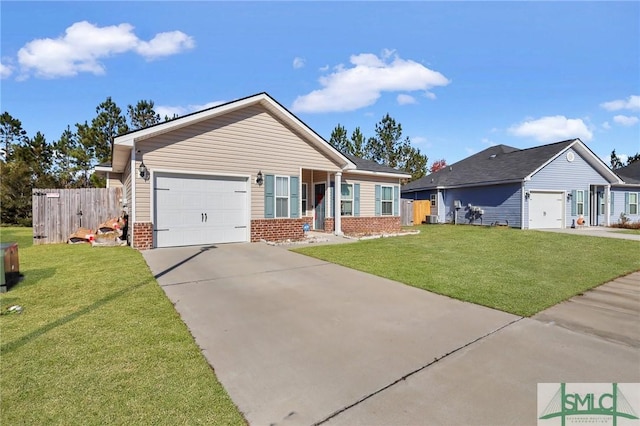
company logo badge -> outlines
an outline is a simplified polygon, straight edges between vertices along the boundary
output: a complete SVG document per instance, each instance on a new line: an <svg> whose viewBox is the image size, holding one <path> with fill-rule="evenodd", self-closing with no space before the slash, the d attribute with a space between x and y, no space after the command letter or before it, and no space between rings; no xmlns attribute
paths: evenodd
<svg viewBox="0 0 640 426"><path fill-rule="evenodd" d="M640 383L538 383L538 425L542 426L590 424L621 426L640 426L640 419L638 415L640 411Z"/></svg>

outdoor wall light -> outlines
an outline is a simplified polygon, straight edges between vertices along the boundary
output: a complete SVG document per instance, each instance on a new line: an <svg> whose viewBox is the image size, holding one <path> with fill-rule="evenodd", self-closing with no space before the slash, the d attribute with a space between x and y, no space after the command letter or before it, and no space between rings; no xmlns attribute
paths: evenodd
<svg viewBox="0 0 640 426"><path fill-rule="evenodd" d="M260 187L263 184L264 180L263 181L263 176L261 171L259 171L256 177L256 182Z"/></svg>
<svg viewBox="0 0 640 426"><path fill-rule="evenodd" d="M572 198L572 193L567 193L567 201L570 201Z"/></svg>
<svg viewBox="0 0 640 426"><path fill-rule="evenodd" d="M150 173L143 161L142 161L139 167L139 177L146 181L149 180L150 176Z"/></svg>
<svg viewBox="0 0 640 426"><path fill-rule="evenodd" d="M527 199L529 199L531 195L529 191L526 191L525 194L525 199L529 200Z"/></svg>

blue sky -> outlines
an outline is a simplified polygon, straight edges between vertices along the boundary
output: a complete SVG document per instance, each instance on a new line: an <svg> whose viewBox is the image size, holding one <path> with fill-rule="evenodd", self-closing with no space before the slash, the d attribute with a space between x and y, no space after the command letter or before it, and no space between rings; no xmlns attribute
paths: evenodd
<svg viewBox="0 0 640 426"><path fill-rule="evenodd" d="M443 158L450 164L496 143L523 148L578 137L607 162L612 149L623 156L640 152L640 2L21 2L1 1L1 108L20 120L30 136L41 130L50 142L58 138L66 126L94 118L96 106L110 96L123 109L141 99L152 99L161 113L184 113L266 91L327 140L336 124L342 124L350 132L359 126L366 137L374 135L375 125L387 112L403 126L403 134L432 161Z"/></svg>

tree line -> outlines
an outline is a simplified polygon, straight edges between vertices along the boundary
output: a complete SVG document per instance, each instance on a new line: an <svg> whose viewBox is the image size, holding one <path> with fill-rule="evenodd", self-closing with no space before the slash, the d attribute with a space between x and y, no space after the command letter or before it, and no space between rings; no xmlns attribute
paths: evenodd
<svg viewBox="0 0 640 426"><path fill-rule="evenodd" d="M402 126L387 113L375 126L375 135L366 139L360 128L356 127L349 138L347 129L339 123L333 130L329 141L334 147L343 153L353 155L365 159L371 160L377 163L404 171L412 175L411 180L419 179L427 173L427 167L428 157L420 152L420 150L412 145L409 137L402 137Z"/></svg>
<svg viewBox="0 0 640 426"><path fill-rule="evenodd" d="M163 121L154 109L154 102L150 100L141 100L135 105L127 105L126 116L111 98L107 98L95 108L96 116L89 122L77 123L72 127L68 125L58 139L49 142L39 130L31 138L24 129L20 120L5 112L0 117L0 170L2 178L0 184L0 221L5 224L31 225L32 205L32 188L62 188L105 187L105 180L92 172L97 165L110 162L113 142L116 137L129 131L146 127ZM176 117L164 117L165 121Z"/></svg>

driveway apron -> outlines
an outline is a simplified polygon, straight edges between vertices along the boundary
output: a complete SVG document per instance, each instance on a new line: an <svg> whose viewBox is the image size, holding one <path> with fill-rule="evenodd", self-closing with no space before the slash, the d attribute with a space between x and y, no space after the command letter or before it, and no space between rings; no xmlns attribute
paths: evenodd
<svg viewBox="0 0 640 426"><path fill-rule="evenodd" d="M143 253L154 275L192 333L218 378L251 425L301 424L308 425L338 419L361 401L372 399L378 394L433 364L446 355L458 352L521 319L513 315L438 295L385 279L263 244L254 243L152 250ZM396 405L397 410L404 411L403 406Z"/></svg>

